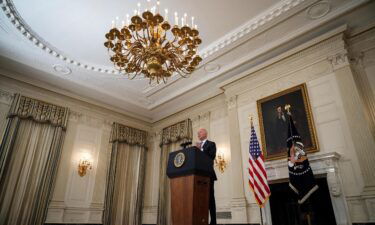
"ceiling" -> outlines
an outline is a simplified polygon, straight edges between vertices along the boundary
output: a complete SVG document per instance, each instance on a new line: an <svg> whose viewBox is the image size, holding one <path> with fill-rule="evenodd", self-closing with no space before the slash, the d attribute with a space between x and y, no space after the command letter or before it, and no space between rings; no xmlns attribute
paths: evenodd
<svg viewBox="0 0 375 225"><path fill-rule="evenodd" d="M218 84L250 68L261 61L255 59L264 59L268 52L292 46L290 41L303 36L306 32L324 24L367 2L363 0L352 1L348 0L319 1L313 0L205 0L201 1L193 0L178 1L174 0L161 0L161 8L168 8L170 15L176 11L181 15L186 12L188 16L193 15L203 41L199 51L204 60L199 69L186 79L182 79L177 76L172 77L167 84L149 84L148 80L140 79L130 80L125 76L116 73L111 65L106 49L103 45L105 40L104 35L111 26L111 21L117 16L124 18L127 13L131 15L133 10L137 8L136 1L102 0L63 0L48 1L36 0L1 0L0 20L0 65L3 75L8 75L35 85L76 97L89 100L102 106L134 116L147 121L156 121L178 111L221 93ZM145 5L146 0L140 2Z"/></svg>

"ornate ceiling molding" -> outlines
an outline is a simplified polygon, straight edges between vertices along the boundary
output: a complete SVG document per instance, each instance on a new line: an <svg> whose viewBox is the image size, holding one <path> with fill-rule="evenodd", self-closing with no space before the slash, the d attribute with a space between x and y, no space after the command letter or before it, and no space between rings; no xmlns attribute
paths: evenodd
<svg viewBox="0 0 375 225"><path fill-rule="evenodd" d="M253 31L257 30L279 17L283 14L289 11L307 0L283 0L273 6L256 17L248 21L248 22L214 42L201 51L200 52L202 58L206 58L211 55L223 48L235 42L246 35Z"/></svg>
<svg viewBox="0 0 375 225"><path fill-rule="evenodd" d="M39 36L24 20L18 12L12 0L0 0L0 6L3 11L10 21L21 34L31 41L33 44L52 56L61 60L68 64L71 64L89 71L111 74L121 74L113 68L100 65L95 65L88 63L79 61L65 54ZM269 23L284 13L299 5L306 0L283 0L264 12L258 16L252 19L232 32L214 42L198 53L204 58L206 58L221 49L235 42L247 34L260 28Z"/></svg>
<svg viewBox="0 0 375 225"><path fill-rule="evenodd" d="M323 17L329 13L331 9L331 5L330 2L326 1L322 1L318 2L309 7L306 12L308 17L309 18L313 20L318 19Z"/></svg>
<svg viewBox="0 0 375 225"><path fill-rule="evenodd" d="M42 38L34 31L32 29L24 20L18 12L12 0L0 0L0 6L3 11L10 21L21 34L29 40L37 47L54 57L58 58L68 64L71 64L89 71L93 71L98 72L110 74L120 74L119 72L114 70L114 68L94 65L76 60L68 56L61 51L57 49L51 44L46 41Z"/></svg>

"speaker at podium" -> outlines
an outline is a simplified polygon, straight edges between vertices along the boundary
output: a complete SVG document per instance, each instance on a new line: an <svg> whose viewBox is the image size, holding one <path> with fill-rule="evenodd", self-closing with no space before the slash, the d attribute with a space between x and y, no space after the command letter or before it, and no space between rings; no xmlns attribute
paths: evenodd
<svg viewBox="0 0 375 225"><path fill-rule="evenodd" d="M171 199L171 207L172 221L173 225L208 225L208 217L210 189L210 176L213 171L213 161L205 154L196 147L193 147L189 147L176 151L170 153L169 156L167 170L167 175L170 179Z"/></svg>

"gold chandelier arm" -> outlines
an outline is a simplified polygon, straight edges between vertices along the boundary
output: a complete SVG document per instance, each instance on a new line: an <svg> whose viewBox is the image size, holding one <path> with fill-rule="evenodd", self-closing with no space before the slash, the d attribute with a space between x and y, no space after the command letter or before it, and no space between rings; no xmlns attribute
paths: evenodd
<svg viewBox="0 0 375 225"><path fill-rule="evenodd" d="M197 54L197 47L202 41L198 36L199 32L195 28L173 26L172 30L167 19L163 24L163 18L158 14L154 15L150 12L143 12L142 17L133 15L131 24L121 28L113 28L105 35L106 39L105 46L116 70L123 74L127 74L129 79L133 79L138 75L142 74L151 81L162 82L166 83L169 77L176 73L185 78L194 71L197 66L202 59ZM169 32L173 33L173 38L169 36Z"/></svg>

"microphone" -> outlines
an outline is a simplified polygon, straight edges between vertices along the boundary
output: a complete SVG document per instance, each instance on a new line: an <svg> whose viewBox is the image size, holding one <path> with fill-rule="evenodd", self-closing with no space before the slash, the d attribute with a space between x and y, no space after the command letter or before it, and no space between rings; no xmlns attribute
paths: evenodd
<svg viewBox="0 0 375 225"><path fill-rule="evenodd" d="M179 145L184 148L182 149L184 149L188 146L192 144L192 142L190 141L186 141L188 142L185 142Z"/></svg>

